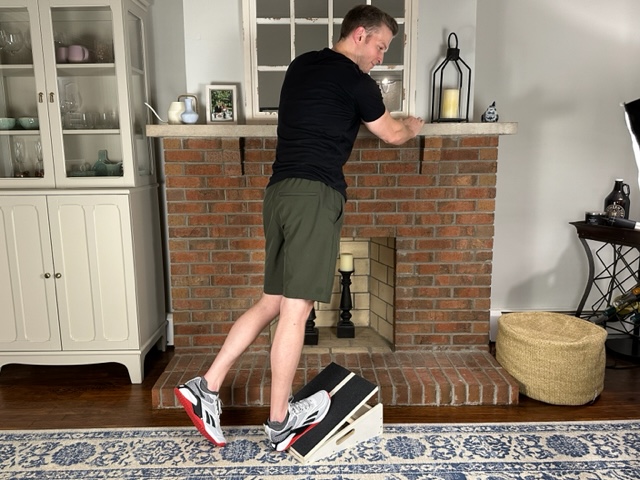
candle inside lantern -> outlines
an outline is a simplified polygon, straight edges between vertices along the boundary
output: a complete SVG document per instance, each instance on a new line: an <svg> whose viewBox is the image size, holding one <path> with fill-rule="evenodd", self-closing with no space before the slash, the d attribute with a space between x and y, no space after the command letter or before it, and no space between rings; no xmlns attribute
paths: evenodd
<svg viewBox="0 0 640 480"><path fill-rule="evenodd" d="M340 256L339 270L345 272L350 272L354 271L353 262L353 255L348 253L342 253Z"/></svg>
<svg viewBox="0 0 640 480"><path fill-rule="evenodd" d="M459 89L445 89L443 93L441 109L441 118L458 118L459 116L458 112L459 108Z"/></svg>

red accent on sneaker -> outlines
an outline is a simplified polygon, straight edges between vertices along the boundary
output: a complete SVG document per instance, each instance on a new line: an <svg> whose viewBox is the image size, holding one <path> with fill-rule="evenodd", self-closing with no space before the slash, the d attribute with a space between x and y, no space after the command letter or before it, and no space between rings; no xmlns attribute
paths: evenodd
<svg viewBox="0 0 640 480"><path fill-rule="evenodd" d="M297 440L310 430L321 422L326 416L327 411L323 417L318 421L315 423L311 424L303 431L294 436L291 440L285 447L280 449L275 449L278 451L285 451L291 447ZM327 392L326 392L328 397L331 398L331 395Z"/></svg>
<svg viewBox="0 0 640 480"><path fill-rule="evenodd" d="M290 442L285 446L280 449L276 449L276 451L285 451L291 447L296 441L311 429L316 426L319 422L311 424L310 424L305 430L298 434L293 436Z"/></svg>
<svg viewBox="0 0 640 480"><path fill-rule="evenodd" d="M182 395L177 386L174 390L174 394L178 399L188 415L194 425L203 436L212 443L218 447L222 447L226 446L226 443L220 443L213 439L207 432L205 428L204 423L201 418L196 415L193 410L193 407L190 401Z"/></svg>

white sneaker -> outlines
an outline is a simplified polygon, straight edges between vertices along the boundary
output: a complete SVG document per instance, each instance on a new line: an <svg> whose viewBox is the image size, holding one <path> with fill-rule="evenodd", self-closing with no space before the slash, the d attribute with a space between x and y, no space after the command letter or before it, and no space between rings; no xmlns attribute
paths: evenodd
<svg viewBox="0 0 640 480"><path fill-rule="evenodd" d="M270 427L268 422L264 425L265 431L271 443L272 448L278 451L283 451L287 449L305 433L323 420L328 412L331 402L328 392L321 390L311 396L297 402L289 403L288 410L289 413L286 425L282 429L277 431Z"/></svg>
<svg viewBox="0 0 640 480"><path fill-rule="evenodd" d="M216 445L221 447L226 445L226 441L223 434L220 423L221 408L222 404L218 394L214 394L203 391L200 385L201 377L197 377L173 389L175 394L194 424L203 436Z"/></svg>

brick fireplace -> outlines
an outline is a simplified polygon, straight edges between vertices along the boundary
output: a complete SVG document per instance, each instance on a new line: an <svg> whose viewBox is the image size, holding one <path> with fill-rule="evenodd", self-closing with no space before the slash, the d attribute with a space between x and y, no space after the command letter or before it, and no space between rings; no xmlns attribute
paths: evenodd
<svg viewBox="0 0 640 480"><path fill-rule="evenodd" d="M425 134L399 147L388 145L369 135L360 135L344 171L349 185L343 236L352 240L365 239L395 246L395 264L392 269L392 329L386 336L390 349L305 349L294 388L300 387L333 360L379 385L379 400L389 405L517 404L517 385L489 353L489 321L495 198L499 135L506 132L497 129L487 133ZM210 126L148 126L148 134L162 138L166 183L166 206L175 357L153 389L154 406L175 407L172 386L201 372L209 365L235 319L260 296L262 283L263 237L261 213L263 193L275 154L275 130L239 131L232 137L230 129L213 132ZM260 405L268 403L268 351L271 332L267 328L229 375L221 393L225 405Z"/></svg>

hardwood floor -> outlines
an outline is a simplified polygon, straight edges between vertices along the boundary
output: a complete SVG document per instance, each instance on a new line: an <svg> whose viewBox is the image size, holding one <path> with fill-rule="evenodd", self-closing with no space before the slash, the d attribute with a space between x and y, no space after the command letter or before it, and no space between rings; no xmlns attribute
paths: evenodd
<svg viewBox="0 0 640 480"><path fill-rule="evenodd" d="M0 373L0 429L31 429L176 426L191 424L182 409L156 410L151 407L151 389L173 354L171 349L164 353L152 351L146 358L146 375L143 385L131 385L125 367L115 364L108 364L89 366L40 366L10 365L3 367ZM547 405L521 396L519 405L506 407L496 406L433 407L384 407L384 423L401 423L406 422L429 423L560 421L579 420L640 419L640 367L625 360L609 357L607 367L604 393L592 404L576 407ZM265 421L268 411L266 407L254 408L225 408L222 417L222 425L257 425Z"/></svg>

